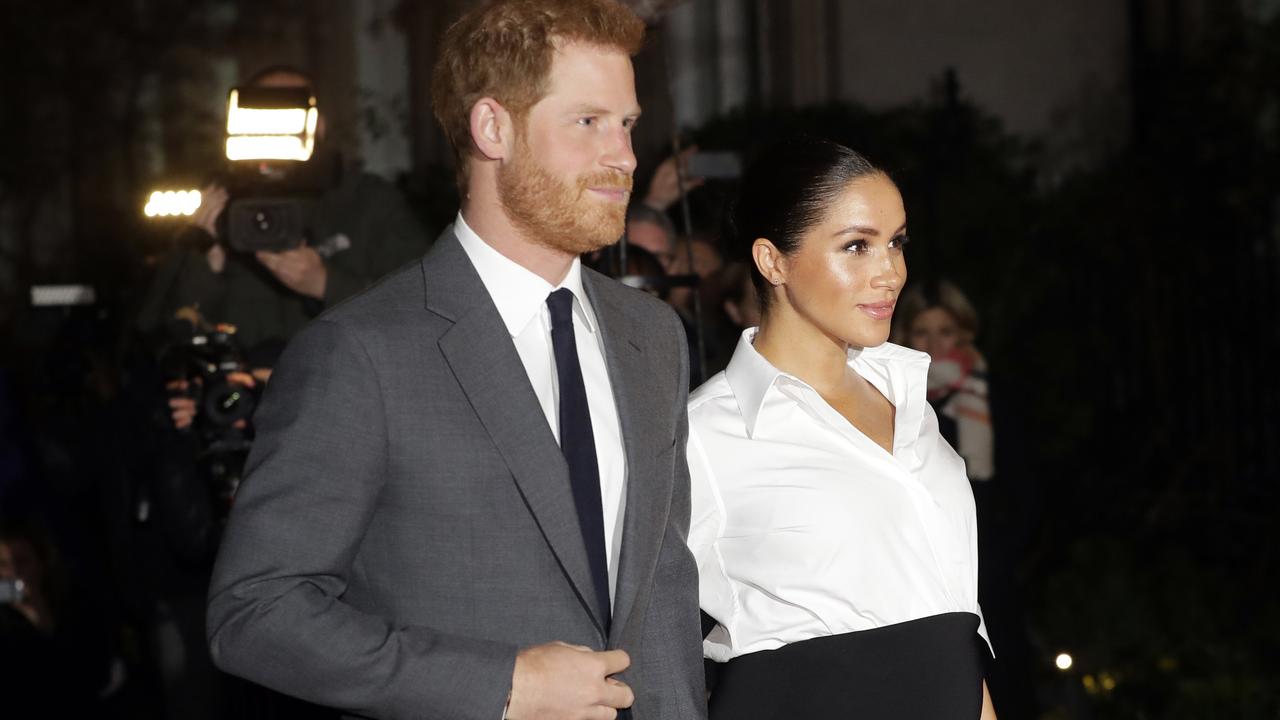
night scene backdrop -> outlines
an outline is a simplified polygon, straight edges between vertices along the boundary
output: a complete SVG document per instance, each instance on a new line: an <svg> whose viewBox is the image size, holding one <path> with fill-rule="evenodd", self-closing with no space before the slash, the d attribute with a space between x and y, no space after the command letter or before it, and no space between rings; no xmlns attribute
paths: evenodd
<svg viewBox="0 0 1280 720"><path fill-rule="evenodd" d="M982 321L976 342L990 365L998 466L981 521L995 539L984 546L986 608L1002 673L991 689L1001 718L1280 718L1280 559L1277 555L1280 447L1280 8L1278 0L918 0L689 0L632 3L650 22L648 42L634 63L644 117L635 134L638 196L662 160L681 147L750 154L786 131L804 131L844 142L889 170L903 191L913 240L907 252L912 283L946 277L969 294ZM252 716L228 709L202 653L181 631L199 611L210 558L177 542L194 522L160 501L155 463L166 412L162 370L133 320L180 221L145 218L142 207L152 189L198 188L221 168L227 91L259 67L282 63L308 71L328 125L326 143L397 187L431 237L451 221L457 207L450 151L430 111L430 73L439 33L468 3L463 0L140 0L101 2L5 0L0 23L0 504L6 536L28 538L59 616L58 627L27 656L0 644L0 702L20 681L52 709L73 708L87 716L131 718ZM733 179L710 179L670 209L680 233L713 242ZM720 302L716 263L697 289L704 325L714 325ZM33 301L32 289L63 284L93 289L65 302ZM304 716L317 710L259 698L259 716Z"/></svg>

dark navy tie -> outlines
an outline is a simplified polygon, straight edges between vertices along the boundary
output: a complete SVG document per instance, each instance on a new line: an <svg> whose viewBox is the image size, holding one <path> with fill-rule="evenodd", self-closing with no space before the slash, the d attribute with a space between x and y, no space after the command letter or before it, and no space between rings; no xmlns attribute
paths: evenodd
<svg viewBox="0 0 1280 720"><path fill-rule="evenodd" d="M561 448L568 465L572 492L594 584L595 600L607 634L610 623L609 587L599 469L585 385L577 351L572 317L573 295L569 289L562 288L551 293L547 299L551 320L551 335L559 386L559 435Z"/></svg>

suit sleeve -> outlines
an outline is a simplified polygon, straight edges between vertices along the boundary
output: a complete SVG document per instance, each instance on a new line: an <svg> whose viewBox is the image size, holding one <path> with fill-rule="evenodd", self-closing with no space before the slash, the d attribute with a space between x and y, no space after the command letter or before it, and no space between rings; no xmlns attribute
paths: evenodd
<svg viewBox="0 0 1280 720"><path fill-rule="evenodd" d="M360 543L378 501L388 449L387 427L374 363L350 330L322 319L309 325L290 345L278 365L255 419L258 433L214 569L208 607L207 626L213 660L223 670L304 700L375 718L421 717L490 720L501 716L514 668L516 647L414 626L400 626L343 602Z"/></svg>
<svg viewBox="0 0 1280 720"><path fill-rule="evenodd" d="M689 379L689 354L682 324L672 312L670 333L676 338L680 370L674 407L673 474L673 493L652 595L663 602L651 602L642 643L646 647L662 648L656 655L662 658L665 681L660 691L667 709L661 716L700 720L706 718L705 679L702 662L700 622L698 607L696 566L687 545L691 514L690 479L685 450L688 436L687 399ZM644 716L637 706L637 719Z"/></svg>

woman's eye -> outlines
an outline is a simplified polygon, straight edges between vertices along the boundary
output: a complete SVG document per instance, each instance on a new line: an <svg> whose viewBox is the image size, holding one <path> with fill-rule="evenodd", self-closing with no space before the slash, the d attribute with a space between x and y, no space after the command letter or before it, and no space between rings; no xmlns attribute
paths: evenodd
<svg viewBox="0 0 1280 720"><path fill-rule="evenodd" d="M909 236L904 233L896 236L890 241L891 246L898 248L901 248L910 242Z"/></svg>
<svg viewBox="0 0 1280 720"><path fill-rule="evenodd" d="M844 251L856 254L862 254L866 252L868 248L868 244L866 240L858 239L860 240L855 240L848 243L844 246Z"/></svg>

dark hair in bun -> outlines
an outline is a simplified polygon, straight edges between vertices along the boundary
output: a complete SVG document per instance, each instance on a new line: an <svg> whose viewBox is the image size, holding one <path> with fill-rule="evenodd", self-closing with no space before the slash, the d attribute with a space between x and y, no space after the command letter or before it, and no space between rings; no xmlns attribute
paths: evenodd
<svg viewBox="0 0 1280 720"><path fill-rule="evenodd" d="M752 279L762 306L768 303L767 281L756 266L751 254L752 245L757 238L766 238L786 256L795 251L805 233L823 219L837 197L856 179L884 173L860 154L838 143L809 136L795 136L774 144L757 156L743 176L738 196L730 205L726 214L724 230L724 244L730 256L743 260L750 266Z"/></svg>

